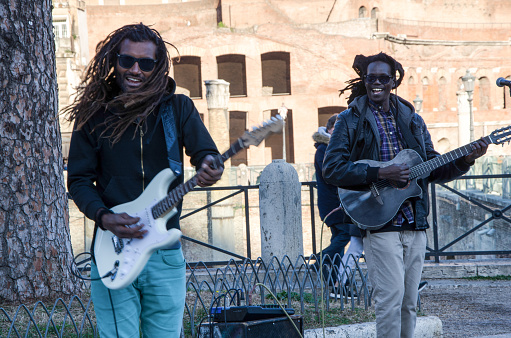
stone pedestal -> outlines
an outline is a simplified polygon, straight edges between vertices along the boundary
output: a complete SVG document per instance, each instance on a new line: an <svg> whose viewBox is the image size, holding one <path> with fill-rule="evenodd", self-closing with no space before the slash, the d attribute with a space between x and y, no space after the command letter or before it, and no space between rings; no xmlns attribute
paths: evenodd
<svg viewBox="0 0 511 338"><path fill-rule="evenodd" d="M259 189L260 215L261 237L261 255L264 261L268 262L273 255L280 259L287 254L294 263L298 256L303 254L303 240L302 221L301 198L301 187L296 170L284 160L278 159L269 164L261 173Z"/></svg>

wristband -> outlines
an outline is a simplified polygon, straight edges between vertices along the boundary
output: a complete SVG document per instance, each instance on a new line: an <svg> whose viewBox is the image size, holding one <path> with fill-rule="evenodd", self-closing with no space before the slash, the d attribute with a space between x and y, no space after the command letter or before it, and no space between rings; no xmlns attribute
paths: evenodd
<svg viewBox="0 0 511 338"><path fill-rule="evenodd" d="M97 213L95 222L98 227L102 230L104 231L107 230L103 227L102 220L102 216L106 214L113 214L114 212L109 209L105 208L103 208Z"/></svg>

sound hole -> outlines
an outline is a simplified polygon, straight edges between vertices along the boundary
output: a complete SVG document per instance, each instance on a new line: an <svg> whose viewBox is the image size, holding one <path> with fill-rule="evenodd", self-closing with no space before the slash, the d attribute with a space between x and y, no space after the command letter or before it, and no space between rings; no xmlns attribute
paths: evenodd
<svg viewBox="0 0 511 338"><path fill-rule="evenodd" d="M394 188L399 189L406 189L410 185L410 181L405 182L393 181L389 180L390 183Z"/></svg>

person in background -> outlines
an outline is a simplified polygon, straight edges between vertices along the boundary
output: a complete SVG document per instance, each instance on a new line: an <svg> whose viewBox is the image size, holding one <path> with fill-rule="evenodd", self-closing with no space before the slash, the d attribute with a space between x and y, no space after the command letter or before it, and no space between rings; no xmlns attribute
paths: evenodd
<svg viewBox="0 0 511 338"><path fill-rule="evenodd" d="M349 225L344 223L344 212L339 210L326 217L330 212L339 207L340 203L338 196L336 187L325 182L322 172L324 155L332 133L335 124L336 116L335 114L328 119L326 126L321 126L312 136L316 150L314 161L316 176L318 199L318 206L320 217L330 229L332 235L330 241L330 245L322 250L322 252L315 254L316 258L316 268L319 269L320 254L323 254L323 263L324 267L323 272L324 278L328 279L330 286L334 286L337 281L338 277L334 271L333 266L340 266L341 259L344 254L345 247L350 240Z"/></svg>

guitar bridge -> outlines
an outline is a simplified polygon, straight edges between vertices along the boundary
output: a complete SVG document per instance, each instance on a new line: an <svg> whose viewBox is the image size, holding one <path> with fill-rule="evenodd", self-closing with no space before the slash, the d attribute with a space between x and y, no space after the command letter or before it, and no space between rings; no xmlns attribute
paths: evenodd
<svg viewBox="0 0 511 338"><path fill-rule="evenodd" d="M114 251L118 254L120 254L121 253L123 248L124 248L124 244L123 240L114 235L113 237L112 235L112 242L114 249Z"/></svg>
<svg viewBox="0 0 511 338"><path fill-rule="evenodd" d="M376 199L377 202L381 205L383 205L383 201L379 192L374 183L373 182L370 186L370 189L372 194Z"/></svg>

